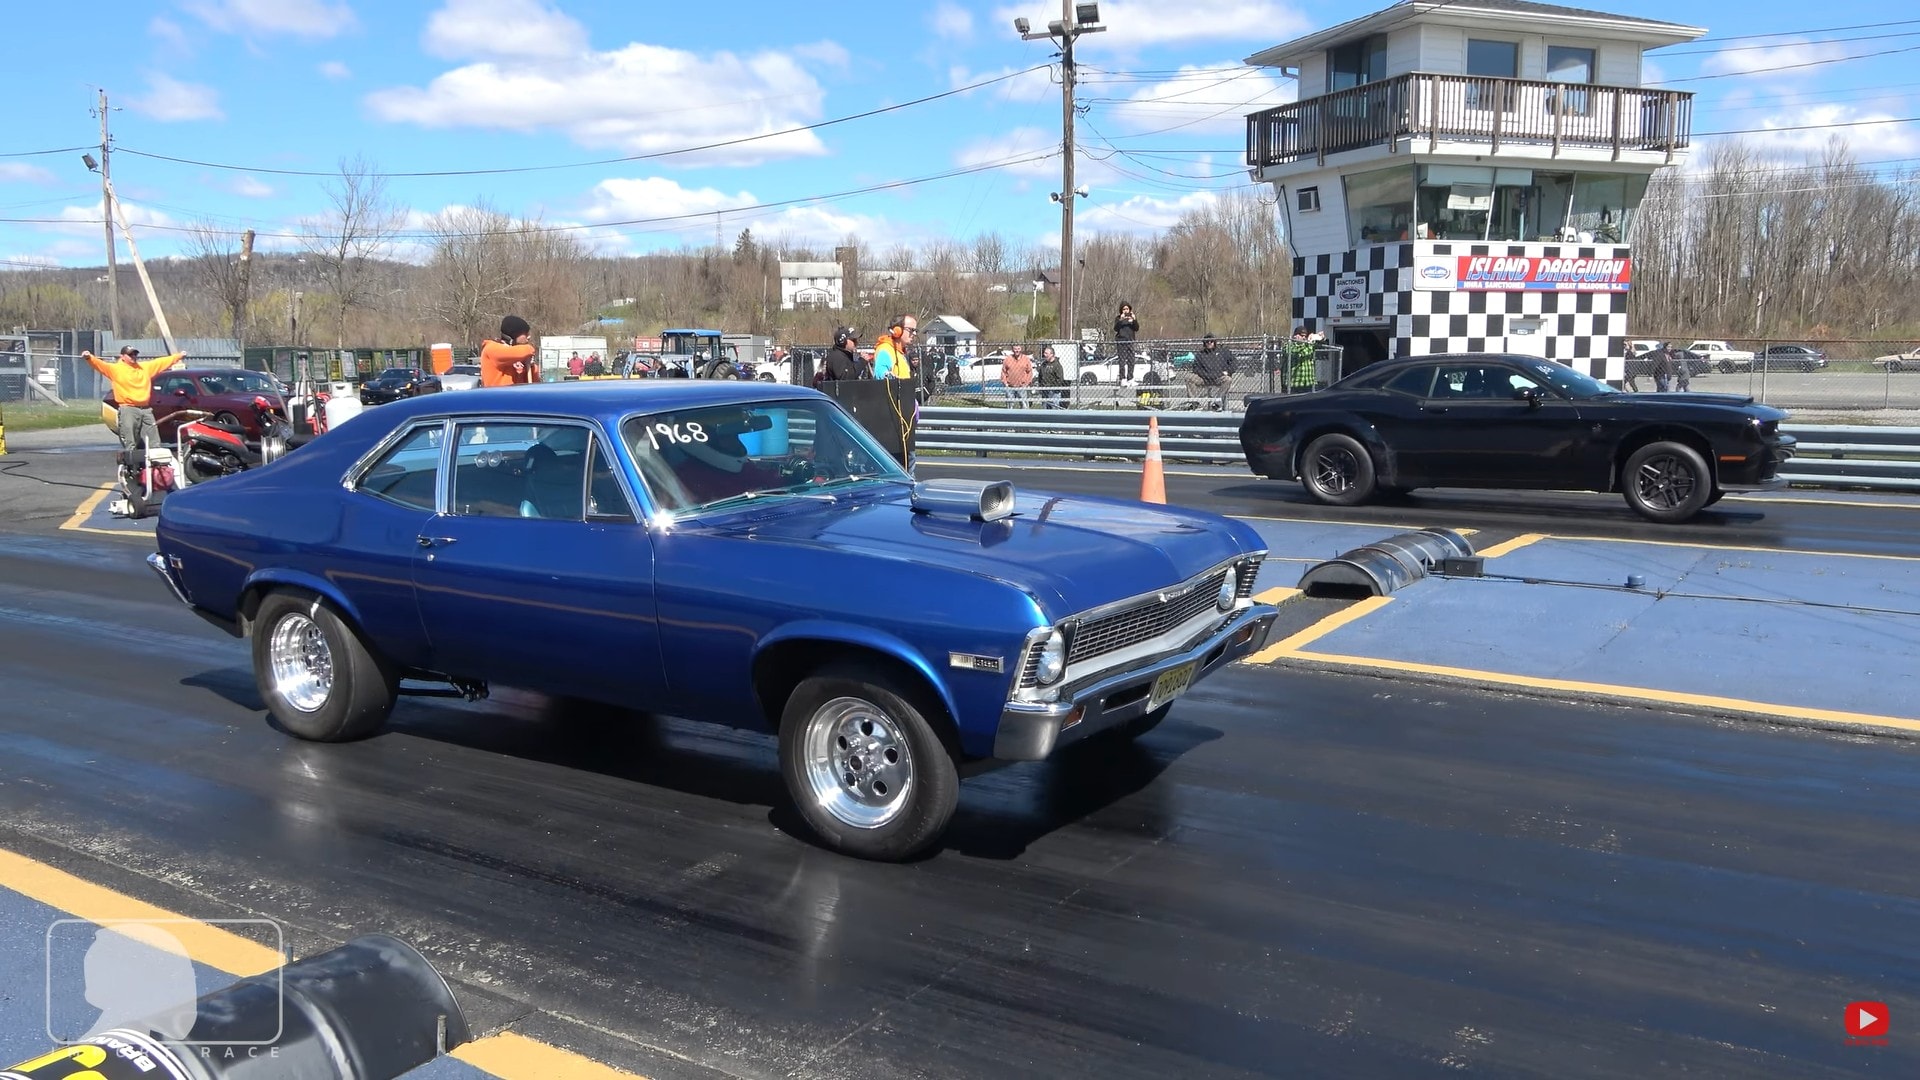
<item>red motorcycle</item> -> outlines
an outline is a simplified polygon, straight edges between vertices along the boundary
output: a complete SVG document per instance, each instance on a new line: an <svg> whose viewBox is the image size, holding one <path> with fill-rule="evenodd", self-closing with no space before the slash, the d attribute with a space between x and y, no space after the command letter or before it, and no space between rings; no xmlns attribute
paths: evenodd
<svg viewBox="0 0 1920 1080"><path fill-rule="evenodd" d="M180 425L177 435L177 457L182 465L180 479L183 484L198 483L268 464L315 437L298 431L263 397L256 397L252 403L263 435L258 441L247 439L244 429L237 424L226 424L202 417Z"/></svg>

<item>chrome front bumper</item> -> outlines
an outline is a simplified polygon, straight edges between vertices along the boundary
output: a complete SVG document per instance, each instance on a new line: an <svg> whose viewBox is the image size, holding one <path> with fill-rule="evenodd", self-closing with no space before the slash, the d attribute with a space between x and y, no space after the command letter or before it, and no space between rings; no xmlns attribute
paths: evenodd
<svg viewBox="0 0 1920 1080"><path fill-rule="evenodd" d="M192 608L192 604L188 599L172 572L165 557L158 552L147 555L145 561L149 566L167 585L169 589L182 604Z"/></svg>
<svg viewBox="0 0 1920 1080"><path fill-rule="evenodd" d="M1146 714L1157 678L1190 662L1196 665L1189 688L1222 667L1262 648L1278 612L1273 606L1256 604L1237 613L1223 626L1185 650L1157 657L1121 671L1100 673L1082 683L1063 686L1059 700L1051 702L1011 701L1005 706L995 738L993 758L1008 761L1042 760L1058 749Z"/></svg>

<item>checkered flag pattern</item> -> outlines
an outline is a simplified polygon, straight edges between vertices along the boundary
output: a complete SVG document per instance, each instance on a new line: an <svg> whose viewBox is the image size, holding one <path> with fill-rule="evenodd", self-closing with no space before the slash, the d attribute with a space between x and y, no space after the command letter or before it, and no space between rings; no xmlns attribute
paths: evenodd
<svg viewBox="0 0 1920 1080"><path fill-rule="evenodd" d="M1507 350L1508 320L1540 316L1544 321L1539 353L1602 380L1623 381L1628 298L1625 292L1426 290L1413 288L1415 244L1399 243L1295 259L1294 319L1312 329L1331 330L1335 283L1341 277L1365 273L1368 287L1367 316L1390 320L1394 356ZM1626 258L1629 247L1432 243L1419 253L1440 256L1488 256L1594 258Z"/></svg>

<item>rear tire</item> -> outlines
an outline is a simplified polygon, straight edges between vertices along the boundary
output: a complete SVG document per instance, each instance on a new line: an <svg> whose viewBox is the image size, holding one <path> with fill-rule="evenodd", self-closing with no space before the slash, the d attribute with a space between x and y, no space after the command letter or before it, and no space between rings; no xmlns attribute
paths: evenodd
<svg viewBox="0 0 1920 1080"><path fill-rule="evenodd" d="M1301 480L1307 490L1316 500L1330 505L1347 506L1360 505L1373 496L1376 484L1375 467L1365 447L1355 439L1345 434L1328 434L1315 439L1303 454L1300 468Z"/></svg>
<svg viewBox="0 0 1920 1080"><path fill-rule="evenodd" d="M285 731L305 740L342 743L378 733L388 720L396 698L398 680L355 631L326 602L308 594L276 592L264 599L251 626L252 655L257 687L274 720Z"/></svg>
<svg viewBox="0 0 1920 1080"><path fill-rule="evenodd" d="M1644 518L1657 523L1670 524L1686 521L1707 505L1714 488L1712 475L1703 457L1690 447L1678 442L1662 441L1648 444L1633 453L1624 464L1619 479L1620 487L1629 506Z"/></svg>
<svg viewBox="0 0 1920 1080"><path fill-rule="evenodd" d="M780 769L797 812L824 844L847 855L895 862L915 856L937 842L954 813L958 795L957 751L934 727L943 712L929 692L874 664L851 663L831 666L799 683L783 710L779 739Z"/></svg>
<svg viewBox="0 0 1920 1080"><path fill-rule="evenodd" d="M239 426L239 421L237 415L231 412L226 411L222 411L213 416L213 421L216 425L223 426Z"/></svg>

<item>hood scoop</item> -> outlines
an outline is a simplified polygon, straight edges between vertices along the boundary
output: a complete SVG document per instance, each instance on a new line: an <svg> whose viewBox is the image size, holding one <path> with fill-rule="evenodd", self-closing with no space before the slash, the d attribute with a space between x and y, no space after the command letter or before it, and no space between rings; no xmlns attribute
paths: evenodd
<svg viewBox="0 0 1920 1080"><path fill-rule="evenodd" d="M929 480L915 483L912 495L912 508L917 512L940 516L990 522L1010 517L1014 513L1015 493L1010 481Z"/></svg>

